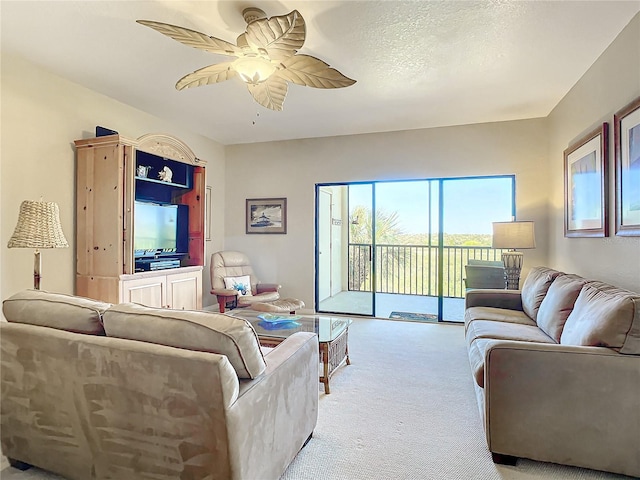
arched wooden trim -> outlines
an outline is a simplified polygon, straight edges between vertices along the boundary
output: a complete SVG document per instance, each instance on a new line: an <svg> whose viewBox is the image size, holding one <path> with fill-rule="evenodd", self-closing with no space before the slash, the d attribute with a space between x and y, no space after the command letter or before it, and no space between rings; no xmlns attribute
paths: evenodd
<svg viewBox="0 0 640 480"><path fill-rule="evenodd" d="M194 165L204 165L206 162L197 158L191 149L184 143L180 140L172 136L165 134L145 134L137 139L136 149L166 158Z"/></svg>

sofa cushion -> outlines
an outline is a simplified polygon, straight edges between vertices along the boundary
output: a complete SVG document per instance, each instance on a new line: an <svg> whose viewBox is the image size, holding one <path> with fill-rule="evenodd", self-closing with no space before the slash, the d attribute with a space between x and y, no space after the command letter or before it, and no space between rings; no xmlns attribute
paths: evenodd
<svg viewBox="0 0 640 480"><path fill-rule="evenodd" d="M192 350L215 353L226 356L240 378L254 378L261 374L266 367L255 330L245 319L210 312L175 310L152 308L136 304L117 304L104 313L104 326L108 336L142 341Z"/></svg>
<svg viewBox="0 0 640 480"><path fill-rule="evenodd" d="M567 319L559 343L571 345L594 346L602 346L611 348L626 354L640 354L640 294L621 289L601 282L590 282L583 287L575 303L573 310Z"/></svg>
<svg viewBox="0 0 640 480"><path fill-rule="evenodd" d="M22 323L48 327L77 333L99 335L106 335L102 323L102 314L112 305L106 303L82 297L49 292L41 290L25 290L10 297L3 302L3 313L8 322Z"/></svg>
<svg viewBox="0 0 640 480"><path fill-rule="evenodd" d="M537 324L545 333L558 342L559 342L565 324L568 317L572 311L576 300L579 294L587 280L579 276L571 274L564 274L557 277L550 286L540 306L537 317Z"/></svg>
<svg viewBox="0 0 640 480"><path fill-rule="evenodd" d="M465 326L465 332L471 322L477 320L488 320L496 322L502 322L536 326L535 322L528 317L523 311L506 309L491 307L484 307L483 306L466 308L464 316Z"/></svg>
<svg viewBox="0 0 640 480"><path fill-rule="evenodd" d="M522 287L522 303L524 312L535 321L537 321L538 310L550 286L554 280L561 272L545 267L538 266L531 269Z"/></svg>
<svg viewBox="0 0 640 480"><path fill-rule="evenodd" d="M479 339L513 340L518 341L544 343L557 343L536 326L518 324L483 320L477 320L469 324L466 334L467 345L470 345Z"/></svg>

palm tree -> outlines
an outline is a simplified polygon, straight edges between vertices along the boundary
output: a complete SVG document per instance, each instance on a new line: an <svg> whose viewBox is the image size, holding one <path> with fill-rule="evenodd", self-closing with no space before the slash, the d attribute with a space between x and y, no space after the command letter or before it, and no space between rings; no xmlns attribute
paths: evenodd
<svg viewBox="0 0 640 480"><path fill-rule="evenodd" d="M350 217L350 244L354 245L349 254L349 289L359 291L371 291L370 265L372 244L372 234L373 228L371 210L364 206L358 205L352 209ZM376 244L391 244L396 245L402 242L403 231L398 225L399 221L398 212L388 212L383 209L377 209L375 218ZM403 262L404 250L384 248L378 260L378 270L381 276L388 275L388 270L392 264L395 268L398 273Z"/></svg>

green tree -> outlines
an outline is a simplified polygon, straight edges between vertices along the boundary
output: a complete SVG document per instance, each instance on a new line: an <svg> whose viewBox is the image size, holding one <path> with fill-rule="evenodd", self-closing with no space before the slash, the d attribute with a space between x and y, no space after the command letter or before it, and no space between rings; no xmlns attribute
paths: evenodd
<svg viewBox="0 0 640 480"><path fill-rule="evenodd" d="M372 243L372 235L373 227L371 210L362 205L358 205L352 209L350 217L350 243L361 245L351 249L349 266L350 270L349 281L349 289L354 290L362 290L367 291L371 290L371 280L370 263ZM383 209L377 209L375 218L376 244L389 244L396 245L401 243L403 232L399 225L398 212L388 212ZM378 261L380 276L388 274L388 269L395 267L396 273L402 264L403 251L394 249L383 249L381 256Z"/></svg>

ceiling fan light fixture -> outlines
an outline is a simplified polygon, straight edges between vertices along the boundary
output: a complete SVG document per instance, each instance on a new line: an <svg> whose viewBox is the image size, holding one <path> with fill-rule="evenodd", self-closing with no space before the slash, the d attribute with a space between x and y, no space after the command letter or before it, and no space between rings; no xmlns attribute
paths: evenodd
<svg viewBox="0 0 640 480"><path fill-rule="evenodd" d="M272 110L281 111L288 89L288 83L324 89L345 88L357 82L347 77L318 58L308 55L297 53L304 43L306 34L306 25L303 18L296 9L288 14L267 18L264 12L257 8L244 9L243 15L247 23L246 31L237 37L236 44L189 29L169 24L146 20L136 20L141 24L148 27L185 45L212 53L235 57L235 60L211 65L199 69L182 77L175 85L178 90L218 83L237 76L245 82L249 92L257 103Z"/></svg>
<svg viewBox="0 0 640 480"><path fill-rule="evenodd" d="M238 74L245 83L256 85L265 81L278 69L272 62L261 57L242 57L232 62L232 67Z"/></svg>

